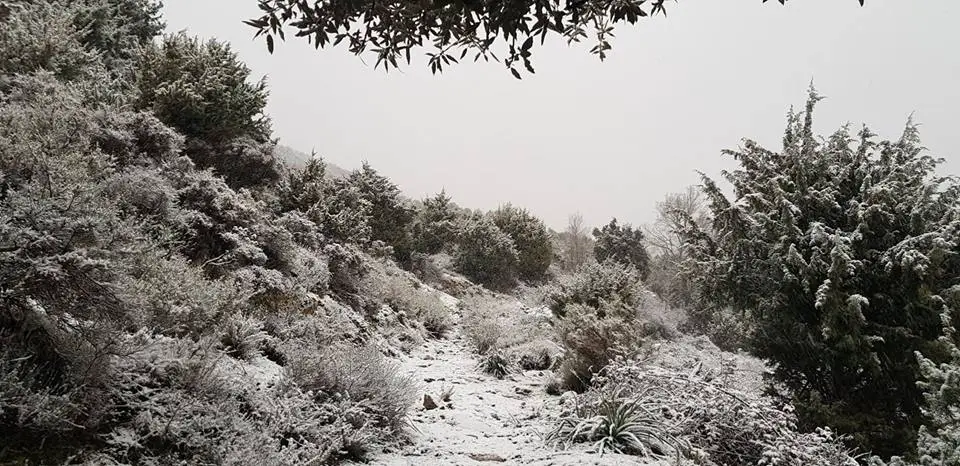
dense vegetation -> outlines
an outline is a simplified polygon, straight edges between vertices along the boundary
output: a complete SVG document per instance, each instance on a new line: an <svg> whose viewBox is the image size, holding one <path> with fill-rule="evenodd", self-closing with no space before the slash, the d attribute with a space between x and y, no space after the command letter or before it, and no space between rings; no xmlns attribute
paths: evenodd
<svg viewBox="0 0 960 466"><path fill-rule="evenodd" d="M916 354L944 363L948 354L941 340L941 314L955 318L958 266L959 189L953 180L934 174L939 161L923 152L916 125L909 121L900 139L879 141L866 127L855 136L845 126L824 140L815 137L812 128L814 106L820 97L812 90L804 112L790 113L781 153L770 151L749 140L738 151L728 151L739 163L741 168L725 175L734 188L734 200L728 199L710 178L703 178L712 213L712 235L694 228L688 229L693 251L689 263L705 306L697 316L708 320L701 327L717 329L722 323L708 319L731 314L741 321L751 351L776 363L775 376L797 408L802 426L828 425L853 437L860 448L885 455L911 451L917 429L922 423L923 389L916 384L920 373Z"/></svg>
<svg viewBox="0 0 960 466"><path fill-rule="evenodd" d="M599 449L712 465L905 464L960 465L960 355L956 333L960 242L960 184L935 172L940 162L924 152L912 121L898 140L882 140L865 128L854 136L846 126L825 139L812 134L813 111L819 97L813 90L804 111L790 114L779 153L748 140L732 154L740 168L724 175L733 187L731 200L706 176L701 189L670 195L658 205L658 223L646 231L615 220L591 232L575 214L564 232L553 232L530 211L507 204L486 213L459 207L446 193L414 201L368 164L343 176L332 176L318 157L295 169L280 159L265 108L269 91L223 42L164 32L157 5L146 0L0 2L0 423L2 463L189 464L298 464L366 458L379 447L408 442L407 415L418 388L388 357L460 331L473 348L481 371L499 379L524 370L548 373L547 392L575 398L576 408L561 413L547 439L558 446L589 442ZM704 368L653 367L644 363L665 346L681 347L679 330L706 335L724 349L743 349L773 364L772 378L758 387L734 387ZM642 4L627 2L624 14L587 1L594 14L617 21ZM539 314L517 312L517 296L547 311ZM306 10L302 3L261 2L266 8Z"/></svg>

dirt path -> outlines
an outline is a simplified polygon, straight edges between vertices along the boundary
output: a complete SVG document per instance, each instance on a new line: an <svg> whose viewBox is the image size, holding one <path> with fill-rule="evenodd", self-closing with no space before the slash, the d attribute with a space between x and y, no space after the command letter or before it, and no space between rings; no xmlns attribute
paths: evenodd
<svg viewBox="0 0 960 466"><path fill-rule="evenodd" d="M582 450L562 451L544 444L542 437L552 427L548 414L560 412L560 397L550 396L544 392L544 385L549 379L549 371L532 371L513 374L500 381L475 369L477 360L459 329L455 327L445 339L428 341L423 347L400 359L403 370L412 375L422 388L421 400L411 412L411 422L415 429L414 444L374 459L373 464L392 465L472 465L496 463L505 464L562 465L581 464L600 465L647 464L634 457L608 454L602 456ZM425 410L422 397L425 392L440 406ZM449 404L440 401L440 395L447 388L453 389Z"/></svg>

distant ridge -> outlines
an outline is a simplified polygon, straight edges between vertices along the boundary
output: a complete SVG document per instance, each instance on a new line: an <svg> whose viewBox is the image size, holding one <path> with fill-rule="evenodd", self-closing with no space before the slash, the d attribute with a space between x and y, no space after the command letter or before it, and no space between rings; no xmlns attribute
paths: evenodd
<svg viewBox="0 0 960 466"><path fill-rule="evenodd" d="M302 152L287 146L278 144L275 149L274 155L282 160L290 167L299 169L305 167L312 156L308 153ZM350 172L325 160L326 172L330 178L342 178L348 176Z"/></svg>

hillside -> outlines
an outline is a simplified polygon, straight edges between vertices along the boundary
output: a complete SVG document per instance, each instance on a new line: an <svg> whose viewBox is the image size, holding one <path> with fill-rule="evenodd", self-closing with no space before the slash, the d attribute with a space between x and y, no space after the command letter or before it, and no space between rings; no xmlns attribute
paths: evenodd
<svg viewBox="0 0 960 466"><path fill-rule="evenodd" d="M290 167L296 169L301 169L305 167L307 163L311 158L310 154L282 145L277 145L274 150L274 155L285 162ZM328 175L335 178L342 178L348 175L349 171L328 162L325 162Z"/></svg>
<svg viewBox="0 0 960 466"><path fill-rule="evenodd" d="M269 90L224 42L163 32L159 4L143 0L34 1L0 6L0 465L212 465L463 464L749 466L955 466L960 463L960 352L953 323L960 301L960 183L935 174L940 161L926 154L912 121L897 140L880 140L865 128L855 136L846 125L827 138L813 134L813 113L820 96L811 88L804 111L789 113L780 153L748 140L732 155L740 168L723 173L737 197L730 199L705 175L698 191L666 196L654 234L616 219L590 230L574 215L566 232L552 232L529 210L508 203L488 212L461 207L445 191L418 201L405 198L396 184L367 163L349 172L276 144L266 110Z"/></svg>

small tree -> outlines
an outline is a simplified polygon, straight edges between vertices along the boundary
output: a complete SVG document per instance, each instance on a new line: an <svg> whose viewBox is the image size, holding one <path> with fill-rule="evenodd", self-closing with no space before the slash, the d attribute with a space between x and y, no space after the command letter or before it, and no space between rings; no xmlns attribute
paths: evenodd
<svg viewBox="0 0 960 466"><path fill-rule="evenodd" d="M455 257L455 267L462 273L476 282L495 288L501 289L508 288L514 285L517 275L518 253L510 237L501 230L497 226L491 219L486 216L475 214L465 218L459 230L458 239L458 247Z"/></svg>
<svg viewBox="0 0 960 466"><path fill-rule="evenodd" d="M558 235L560 262L561 267L566 271L573 271L578 269L592 259L593 253L593 241L590 236L588 230L584 224L582 215L578 212L569 216L567 229Z"/></svg>
<svg viewBox="0 0 960 466"><path fill-rule="evenodd" d="M950 312L945 312L942 316L944 328L940 341L948 355L948 361L938 364L917 352L922 379L919 385L924 391L925 406L923 411L928 420L918 433L918 451L919 461L922 466L960 466L960 399L960 350L957 346L956 329L951 325Z"/></svg>
<svg viewBox="0 0 960 466"><path fill-rule="evenodd" d="M393 248L395 258L403 264L410 259L411 249L411 241L409 233L409 225L412 220L413 212L401 196L399 188L388 179L375 171L368 163L364 162L362 168L351 173L347 179L348 183L353 186L370 207L369 223L371 240L380 241Z"/></svg>
<svg viewBox="0 0 960 466"><path fill-rule="evenodd" d="M596 241L594 252L596 259L601 262L611 260L633 266L645 277L649 269L649 257L644 244L644 233L638 228L634 228L629 224L619 225L615 217L611 222L600 229L593 229L593 235Z"/></svg>
<svg viewBox="0 0 960 466"><path fill-rule="evenodd" d="M646 239L653 252L649 276L647 282L650 289L656 293L666 302L672 306L688 309L694 305L692 285L688 277L680 275L681 265L687 260L689 244L684 232L695 225L701 228L706 228L709 221L706 199L701 190L691 186L682 192L669 194L656 204L657 219L652 228L647 229Z"/></svg>
<svg viewBox="0 0 960 466"><path fill-rule="evenodd" d="M152 111L160 120L181 132L187 139L186 154L202 168L213 168L235 187L253 186L276 180L280 177L278 163L273 154L273 144L270 138L270 122L264 111L268 94L265 81L250 82L250 70L226 44L213 40L202 42L196 38L180 33L165 36L161 42L145 47L138 60L136 76L138 95L136 105L141 109Z"/></svg>
<svg viewBox="0 0 960 466"><path fill-rule="evenodd" d="M416 213L411 227L413 240L413 250L427 254L437 254L455 242L456 236L457 220L459 216L459 209L444 190L433 197L424 199L419 209Z"/></svg>
<svg viewBox="0 0 960 466"><path fill-rule="evenodd" d="M492 219L499 229L510 237L518 253L518 262L517 269L520 278L527 280L539 280L543 278L552 260L553 252L549 234L543 222L524 209L517 208L508 204L502 206L491 214Z"/></svg>

